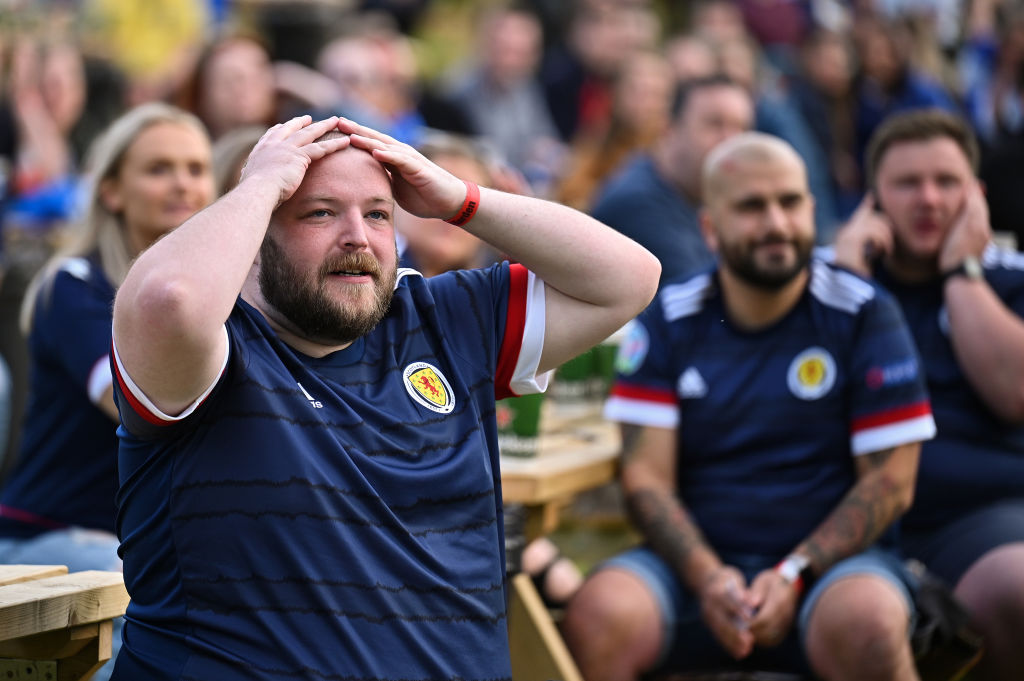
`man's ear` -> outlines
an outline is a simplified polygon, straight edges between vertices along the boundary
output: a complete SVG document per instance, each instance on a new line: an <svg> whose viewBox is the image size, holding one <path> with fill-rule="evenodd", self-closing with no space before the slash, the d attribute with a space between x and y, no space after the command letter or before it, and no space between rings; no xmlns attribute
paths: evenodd
<svg viewBox="0 0 1024 681"><path fill-rule="evenodd" d="M119 214L123 207L123 202L118 181L113 178L105 178L100 183L98 189L98 198L104 208L113 214Z"/></svg>
<svg viewBox="0 0 1024 681"><path fill-rule="evenodd" d="M706 208L701 208L699 212L700 229L705 242L709 250L713 253L718 253L718 241L711 216Z"/></svg>

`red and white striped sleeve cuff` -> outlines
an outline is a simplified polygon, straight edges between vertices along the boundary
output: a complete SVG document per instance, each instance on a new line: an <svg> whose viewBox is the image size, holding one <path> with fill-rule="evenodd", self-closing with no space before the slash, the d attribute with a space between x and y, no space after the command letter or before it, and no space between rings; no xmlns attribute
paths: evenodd
<svg viewBox="0 0 1024 681"><path fill-rule="evenodd" d="M679 419L678 404L674 391L670 389L653 388L618 382L613 387L604 407L604 417L609 420L637 425L667 428L674 428L678 426Z"/></svg>
<svg viewBox="0 0 1024 681"><path fill-rule="evenodd" d="M902 445L932 439L937 431L928 400L917 403L856 418L852 423L851 450L854 455L861 455Z"/></svg>
<svg viewBox="0 0 1024 681"><path fill-rule="evenodd" d="M177 415L169 415L160 410L143 392L134 382L126 371L118 354L115 341L112 340L112 351L114 359L115 378L118 382L118 387L135 413L147 422L154 425L170 425L186 418L194 412L208 397L224 374L230 352L230 342L227 336L227 328L222 326L225 337L225 353L221 368L210 385L203 391L201 395Z"/></svg>
<svg viewBox="0 0 1024 681"><path fill-rule="evenodd" d="M495 379L495 392L498 399L511 396L542 392L546 389L551 372L537 373L544 343L545 331L545 283L520 264L512 264L509 269L510 273L509 299L505 332L498 358Z"/></svg>

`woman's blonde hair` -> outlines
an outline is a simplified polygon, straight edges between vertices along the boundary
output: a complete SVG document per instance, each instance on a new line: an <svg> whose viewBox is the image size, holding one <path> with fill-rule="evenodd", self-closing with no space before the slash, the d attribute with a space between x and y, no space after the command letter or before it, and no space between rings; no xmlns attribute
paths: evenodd
<svg viewBox="0 0 1024 681"><path fill-rule="evenodd" d="M119 217L107 208L101 198L101 186L104 181L117 176L126 152L143 131L156 124L169 123L192 127L208 140L210 135L197 117L175 106L158 102L152 102L135 107L111 123L91 145L86 157L85 174L87 203L85 215L70 230L68 243L57 251L40 270L29 284L21 306L20 325L26 336L31 329L37 297L43 294L48 294L56 273L68 258L96 255L104 274L115 290L122 284L134 256L130 251L124 227Z"/></svg>

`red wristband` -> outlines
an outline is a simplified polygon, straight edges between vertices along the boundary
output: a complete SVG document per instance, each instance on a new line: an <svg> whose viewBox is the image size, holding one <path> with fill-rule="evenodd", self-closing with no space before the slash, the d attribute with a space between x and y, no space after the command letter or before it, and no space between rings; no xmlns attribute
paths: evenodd
<svg viewBox="0 0 1024 681"><path fill-rule="evenodd" d="M475 183L463 180L467 190L466 197L459 211L452 217L444 221L456 226L462 226L469 222L474 216L479 205L480 197L480 193L479 186Z"/></svg>

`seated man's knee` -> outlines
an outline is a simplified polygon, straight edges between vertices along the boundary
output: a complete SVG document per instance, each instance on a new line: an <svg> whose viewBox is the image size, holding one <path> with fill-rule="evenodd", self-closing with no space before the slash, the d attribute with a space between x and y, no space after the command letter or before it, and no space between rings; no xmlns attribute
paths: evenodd
<svg viewBox="0 0 1024 681"><path fill-rule="evenodd" d="M1013 543L994 549L983 556L967 571L956 588L956 594L971 612L973 617L982 625L989 622L1003 626L1012 626L1018 630L1024 621L1024 543Z"/></svg>
<svg viewBox="0 0 1024 681"><path fill-rule="evenodd" d="M621 570L607 569L599 572L587 579L568 605L562 623L563 637L586 678L598 678L588 673L588 668L603 667L610 664L609 656L614 655L616 665L627 657L632 658L631 666L643 669L655 662L663 637L660 610L652 594L637 576Z"/></svg>
<svg viewBox="0 0 1024 681"><path fill-rule="evenodd" d="M908 637L909 613L904 598L893 584L879 577L866 575L842 578L828 587L820 597L810 616L805 637L808 657L816 671L826 678L837 678L827 670L838 669L851 670L861 668L863 678L892 676L886 672L906 665L910 658Z"/></svg>

